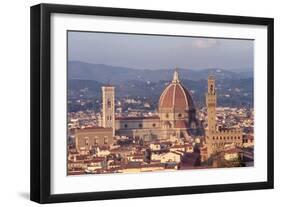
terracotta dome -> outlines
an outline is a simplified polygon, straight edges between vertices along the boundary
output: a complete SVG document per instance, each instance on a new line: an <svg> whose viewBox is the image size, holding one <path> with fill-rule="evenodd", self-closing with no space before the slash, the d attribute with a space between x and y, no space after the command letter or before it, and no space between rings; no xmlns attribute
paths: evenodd
<svg viewBox="0 0 281 207"><path fill-rule="evenodd" d="M182 109L187 110L194 109L194 103L190 94L188 90L180 83L179 76L177 71L175 71L172 83L169 84L165 89L161 95L159 101L159 109L166 109L170 108L175 109Z"/></svg>

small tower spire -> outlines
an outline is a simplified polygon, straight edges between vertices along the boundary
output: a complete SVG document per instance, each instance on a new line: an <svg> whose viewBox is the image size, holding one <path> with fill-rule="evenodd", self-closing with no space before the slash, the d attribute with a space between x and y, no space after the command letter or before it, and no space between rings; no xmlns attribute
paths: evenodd
<svg viewBox="0 0 281 207"><path fill-rule="evenodd" d="M176 68L173 75L173 81L171 82L175 83L179 83L181 81L179 79L178 68Z"/></svg>

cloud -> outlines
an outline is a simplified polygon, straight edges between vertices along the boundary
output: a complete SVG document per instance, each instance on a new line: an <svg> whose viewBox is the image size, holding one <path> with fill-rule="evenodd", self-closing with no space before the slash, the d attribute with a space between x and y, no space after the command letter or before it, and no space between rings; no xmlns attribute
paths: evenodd
<svg viewBox="0 0 281 207"><path fill-rule="evenodd" d="M215 39L197 39L192 42L192 47L195 48L202 49L214 47L219 45L219 40Z"/></svg>

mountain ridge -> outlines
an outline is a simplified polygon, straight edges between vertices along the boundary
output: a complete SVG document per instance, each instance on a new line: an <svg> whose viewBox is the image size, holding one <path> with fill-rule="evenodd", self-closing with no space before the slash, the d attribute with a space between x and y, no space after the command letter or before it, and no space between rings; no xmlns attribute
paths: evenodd
<svg viewBox="0 0 281 207"><path fill-rule="evenodd" d="M80 61L68 61L68 79L73 80L73 79L84 80L94 80L103 83L112 83L114 84L122 82L131 80L148 81L156 82L162 80L167 81L171 80L174 69L136 69L130 68L128 67L114 66L103 64L96 64L88 63ZM232 71L227 70L218 68L210 68L198 70L179 68L178 70L182 79L188 79L196 81L202 79L206 80L209 74L213 74L217 79L236 79L252 77L254 73L249 70L244 72L237 73Z"/></svg>

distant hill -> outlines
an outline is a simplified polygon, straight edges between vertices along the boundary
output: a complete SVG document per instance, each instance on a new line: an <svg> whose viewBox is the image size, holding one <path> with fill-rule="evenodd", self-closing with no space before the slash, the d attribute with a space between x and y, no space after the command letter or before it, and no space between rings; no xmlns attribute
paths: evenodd
<svg viewBox="0 0 281 207"><path fill-rule="evenodd" d="M174 69L158 69L154 70L144 69L135 69L123 67L106 65L104 64L93 64L77 61L68 61L68 78L71 80L75 79L82 80L93 80L97 81L101 83L111 83L115 84L117 83L121 83L125 81L136 81L136 80L145 82L149 81L153 82L157 82L162 80L165 81L171 80ZM249 70L242 71L238 73L232 71L216 68L212 68L199 70L185 69L180 68L179 71L181 79L186 79L196 81L198 80L207 79L209 74L213 74L217 80L222 79L234 79L249 78L253 77L253 73Z"/></svg>
<svg viewBox="0 0 281 207"><path fill-rule="evenodd" d="M75 61L70 61L68 65L68 100L71 100L70 111L90 109L100 109L101 93L101 87L108 83L115 85L116 99L127 97L146 100L151 104L152 108L157 108L160 95L164 89L171 81L174 69L144 70L98 64L92 64ZM210 69L195 70L189 69L179 69L180 76L182 84L190 91L196 105L199 107L205 106L205 93L207 89L207 78L209 74L213 74L216 79L216 86L218 93L218 105L223 106L242 107L253 106L253 73L249 70L244 69L237 72L214 68ZM82 106L75 102L81 99L88 100L86 104Z"/></svg>
<svg viewBox="0 0 281 207"><path fill-rule="evenodd" d="M222 79L217 81L218 101L218 106L253 106L253 78L246 78L244 79ZM116 98L126 97L137 98L146 98L152 105L157 106L159 98L162 92L169 82L170 81L146 82L137 80L133 81L124 81L115 85ZM101 99L101 88L104 84L96 81L90 80L68 80L68 94L70 99L80 99L81 97L92 100ZM205 94L207 90L207 81L202 79L196 81L183 79L182 84L190 91L193 98L197 106L205 106Z"/></svg>
<svg viewBox="0 0 281 207"><path fill-rule="evenodd" d="M88 90L92 90L96 91L96 89L100 89L101 91L101 88L104 84L101 83L93 80L84 80L72 79L74 80L69 80L68 85L68 89L71 90L81 90L87 88Z"/></svg>

